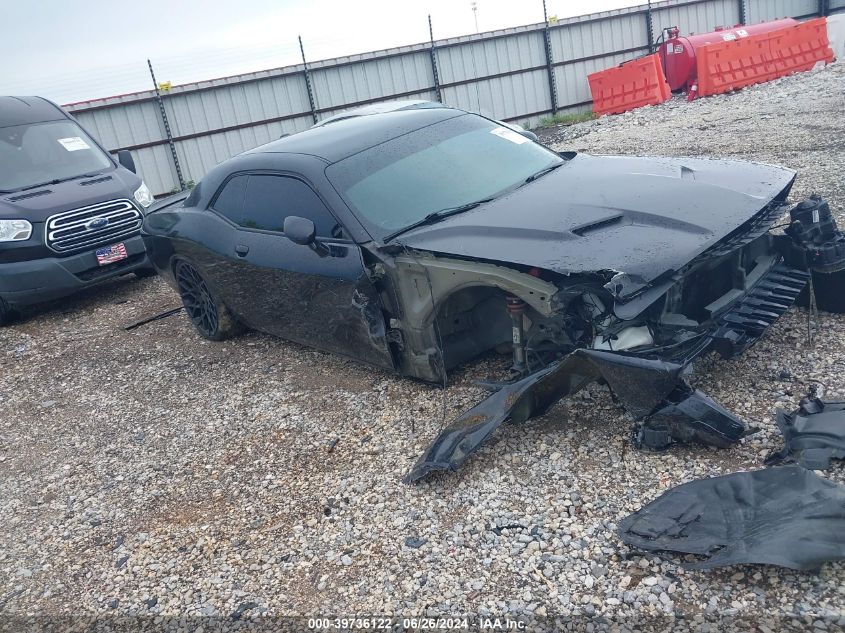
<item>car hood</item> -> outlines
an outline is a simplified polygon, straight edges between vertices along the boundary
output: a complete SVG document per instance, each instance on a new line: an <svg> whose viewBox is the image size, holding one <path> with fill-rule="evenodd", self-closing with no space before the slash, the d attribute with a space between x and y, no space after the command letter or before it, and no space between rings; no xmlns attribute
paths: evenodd
<svg viewBox="0 0 845 633"><path fill-rule="evenodd" d="M141 185L141 179L136 175L122 168L116 168L89 178L82 178L55 184L47 185L33 189L0 195L0 219L25 219L31 222L44 222L50 216L60 212L114 199L125 198L133 201L133 193Z"/></svg>
<svg viewBox="0 0 845 633"><path fill-rule="evenodd" d="M624 275L626 281L616 298L632 296L654 281L677 270L756 215L776 197L786 198L796 172L772 165L726 160L601 156L578 154L564 165L537 180L476 209L412 231L398 239L407 246L437 253L537 267L563 274L603 271Z"/></svg>

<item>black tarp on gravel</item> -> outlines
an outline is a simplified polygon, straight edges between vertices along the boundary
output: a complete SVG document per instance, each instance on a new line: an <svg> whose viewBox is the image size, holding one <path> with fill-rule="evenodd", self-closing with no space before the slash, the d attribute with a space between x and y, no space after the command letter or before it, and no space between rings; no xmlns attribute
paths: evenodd
<svg viewBox="0 0 845 633"><path fill-rule="evenodd" d="M845 486L824 479L796 464L692 481L669 490L648 505L621 521L618 534L626 544L642 549L673 552L707 556L706 560L687 565L691 569L705 569L743 563L771 564L798 570L815 570L825 562L845 559Z"/></svg>

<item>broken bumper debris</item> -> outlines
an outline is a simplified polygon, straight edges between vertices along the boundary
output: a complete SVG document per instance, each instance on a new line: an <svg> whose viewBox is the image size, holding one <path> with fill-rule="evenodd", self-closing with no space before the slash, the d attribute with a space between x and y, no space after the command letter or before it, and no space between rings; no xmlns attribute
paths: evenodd
<svg viewBox="0 0 845 633"><path fill-rule="evenodd" d="M700 391L692 390L681 378L682 371L697 357L711 349L730 359L750 347L796 300L817 301L820 308L845 312L840 283L845 276L845 235L837 227L827 203L815 196L794 206L790 211L791 223L785 234L776 238L773 265L758 281L713 321L712 329L680 345L666 356L646 351L636 354L585 349L577 350L539 371L500 389L443 429L405 477L405 482L416 482L435 470L456 470L505 422L520 422L543 413L558 400L576 392L592 381L604 380L621 403L639 421L631 439L638 448L663 449L677 442L697 442L720 447L729 447L751 431L742 421ZM828 427L828 417L808 421L783 419L782 427L787 438L786 452L797 450L808 463L829 463L818 445L820 433L833 448L825 449L834 457L845 456L845 435ZM731 238L699 258L710 259L729 253L768 230L775 215L768 216L750 231Z"/></svg>
<svg viewBox="0 0 845 633"><path fill-rule="evenodd" d="M845 278L845 233L839 230L827 202L817 196L813 196L792 207L790 211L790 224L785 230L785 235L779 237L778 247L788 265L812 272L812 298L806 290L799 299L800 305L810 305L811 301L815 300L819 309L835 313L845 313L845 294L842 289Z"/></svg>
<svg viewBox="0 0 845 633"><path fill-rule="evenodd" d="M635 439L641 445L658 449L664 448L674 442L698 441L723 446L735 443L749 431L743 422L703 394L688 387L681 379L684 365L619 353L581 349L574 352L546 368L523 379L503 387L459 417L455 422L444 429L419 459L403 481L415 483L436 470L456 470L505 422L518 423L543 413L561 398L575 393L591 382L603 379L629 412L642 422L635 432Z"/></svg>
<svg viewBox="0 0 845 633"><path fill-rule="evenodd" d="M792 465L692 481L669 490L648 505L621 521L618 532L625 543L640 549L706 556L705 560L685 566L690 569L707 569L736 564L751 563L776 565L798 570L816 570L825 562L845 559L845 486L826 480L799 466Z"/></svg>
<svg viewBox="0 0 845 633"><path fill-rule="evenodd" d="M798 409L790 414L779 410L777 417L777 422L786 442L782 449L771 454L766 460L766 464L778 464L794 462L805 468L813 470L824 470L830 468L832 459L845 459L845 402L826 402L817 398L804 399Z"/></svg>
<svg viewBox="0 0 845 633"><path fill-rule="evenodd" d="M736 443L744 436L756 431L750 428L723 407L698 390L693 390L682 381L665 399L659 408L645 419L634 431L633 437L634 443L638 448L665 449L675 443L699 443L726 448Z"/></svg>

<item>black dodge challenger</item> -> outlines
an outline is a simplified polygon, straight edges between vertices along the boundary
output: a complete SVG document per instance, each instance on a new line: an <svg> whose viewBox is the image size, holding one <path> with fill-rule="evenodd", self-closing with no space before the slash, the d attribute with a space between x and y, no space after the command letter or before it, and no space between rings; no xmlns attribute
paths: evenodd
<svg viewBox="0 0 845 633"><path fill-rule="evenodd" d="M526 420L592 381L603 380L638 421L633 433L634 443L658 449L679 441L699 441L726 447L748 432L746 424L683 381L682 375L696 357L712 349L730 357L748 347L797 298L810 276L804 267L784 263L786 251L804 246L768 231L783 215L795 172L781 167L737 161L598 156L553 151L500 122L437 104L414 104L343 117L246 152L215 167L188 195L158 203L146 217L143 234L153 263L179 293L189 316L201 336L220 341L245 326L427 381L444 383L448 370L493 348L514 355L510 376L489 386L494 393L443 431L407 477L413 482L433 470L457 468L502 422ZM792 209L794 221L819 222L827 204L813 198Z"/></svg>

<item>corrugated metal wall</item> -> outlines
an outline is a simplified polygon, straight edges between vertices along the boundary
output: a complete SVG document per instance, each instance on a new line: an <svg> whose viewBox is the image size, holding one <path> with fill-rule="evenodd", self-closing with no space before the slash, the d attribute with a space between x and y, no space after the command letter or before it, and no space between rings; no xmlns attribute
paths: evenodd
<svg viewBox="0 0 845 633"><path fill-rule="evenodd" d="M740 10L738 0L714 0L714 1L683 6L663 8L654 11L654 20L655 30L658 34L663 27L678 26L683 33L700 33L712 31L715 26L726 25L734 25L740 23ZM781 0L746 0L749 5L763 2L767 3ZM795 3L795 0L782 0L787 2Z"/></svg>
<svg viewBox="0 0 845 633"><path fill-rule="evenodd" d="M549 31L559 109L564 110L588 109L591 99L587 78L590 73L617 65L622 62L648 53L649 39L644 14L636 9L625 13L608 12L600 19L586 19L569 22Z"/></svg>
<svg viewBox="0 0 845 633"><path fill-rule="evenodd" d="M496 38L484 39L437 48L437 59L439 67L443 102L461 108L477 111L500 118L511 118L551 110L542 31L535 30Z"/></svg>
<svg viewBox="0 0 845 633"><path fill-rule="evenodd" d="M554 111L589 110L590 98L587 75L649 52L649 12L645 5L569 18L550 25L547 29L557 100L552 104L543 24L435 41L439 87L436 83L429 43L309 63L314 109L309 101L303 64L178 86L162 96L184 181L198 181L212 166L247 149L308 128L314 121L360 105L395 99L437 99L437 87L445 104L532 126ZM65 107L110 150L131 149L141 174L155 194L162 195L180 186L155 93L149 91L74 104ZM663 27L679 26L684 33L710 31L716 26L740 23L742 0L666 0L651 4L652 39L658 37ZM744 0L749 24L784 16L809 16L820 10L819 0ZM831 11L845 5L845 0L828 0Z"/></svg>
<svg viewBox="0 0 845 633"><path fill-rule="evenodd" d="M748 0L748 23L751 24L774 19L786 17L807 17L818 14L819 9L819 0Z"/></svg>

